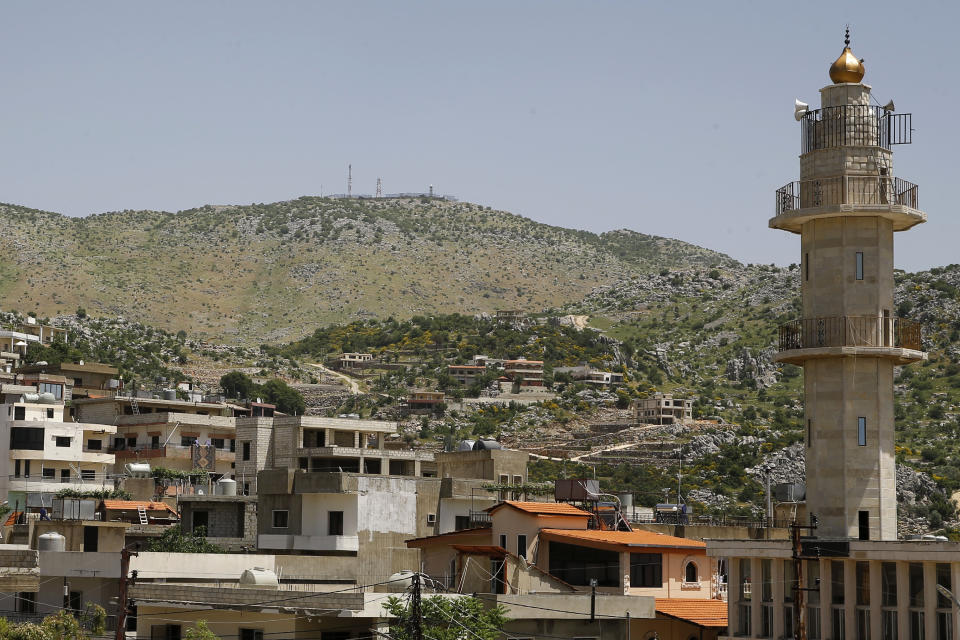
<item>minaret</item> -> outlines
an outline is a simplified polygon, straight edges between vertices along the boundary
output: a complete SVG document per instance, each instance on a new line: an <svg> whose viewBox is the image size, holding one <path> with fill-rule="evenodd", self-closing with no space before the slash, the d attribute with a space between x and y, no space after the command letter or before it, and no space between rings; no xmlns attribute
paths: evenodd
<svg viewBox="0 0 960 640"><path fill-rule="evenodd" d="M778 360L804 367L807 506L811 518L818 520L817 536L879 540L897 539L894 437L893 367L925 359L918 323L894 317L893 235L925 221L926 215L917 208L917 186L893 176L892 145L911 142L910 114L894 114L892 101L883 107L871 105L871 87L862 83L865 68L850 50L848 29L843 52L830 68L831 84L821 89L821 109L811 110L798 101L796 116L802 125L800 180L777 190L776 211L768 226L801 235L802 318L780 327Z"/></svg>

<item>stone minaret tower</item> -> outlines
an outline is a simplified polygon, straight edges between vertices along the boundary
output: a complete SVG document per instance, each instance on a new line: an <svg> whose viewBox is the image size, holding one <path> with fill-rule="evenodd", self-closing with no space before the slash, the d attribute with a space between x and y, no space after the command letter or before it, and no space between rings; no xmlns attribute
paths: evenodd
<svg viewBox="0 0 960 640"><path fill-rule="evenodd" d="M768 226L801 235L802 318L780 327L778 360L804 367L807 511L819 521L816 536L895 541L897 529L894 446L893 367L924 359L919 324L894 316L893 235L925 221L926 215L917 208L917 186L893 176L892 145L911 142L910 114L894 114L892 101L883 107L871 104L871 87L862 83L864 65L851 53L848 30L843 52L830 69L832 84L821 89L821 109L811 110L798 101L796 117L802 124L801 179L778 190L776 215Z"/></svg>

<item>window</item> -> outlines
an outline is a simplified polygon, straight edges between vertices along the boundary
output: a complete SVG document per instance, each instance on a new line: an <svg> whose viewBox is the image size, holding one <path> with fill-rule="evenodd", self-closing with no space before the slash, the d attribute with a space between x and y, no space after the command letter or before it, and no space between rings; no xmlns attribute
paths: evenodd
<svg viewBox="0 0 960 640"><path fill-rule="evenodd" d="M71 447L71 437L61 436L56 436L55 439L56 447Z"/></svg>
<svg viewBox="0 0 960 640"><path fill-rule="evenodd" d="M858 511L858 538L861 540L869 540L869 511Z"/></svg>
<svg viewBox="0 0 960 640"><path fill-rule="evenodd" d="M923 565L920 563L910 563L908 573L909 595L909 601L910 607L922 608L924 605L924 592Z"/></svg>
<svg viewBox="0 0 960 640"><path fill-rule="evenodd" d="M527 556L527 536L523 534L518 534L517 539L517 555L525 560L526 560Z"/></svg>
<svg viewBox="0 0 960 640"><path fill-rule="evenodd" d="M20 477L21 473L21 462L18 458L15 461L15 474L14 472L15 477Z"/></svg>
<svg viewBox="0 0 960 640"><path fill-rule="evenodd" d="M63 398L63 385L50 383L38 383L38 389L40 393L52 393L55 399L59 400Z"/></svg>
<svg viewBox="0 0 960 640"><path fill-rule="evenodd" d="M163 625L152 625L150 631L151 640L181 640L181 625L165 624Z"/></svg>
<svg viewBox="0 0 960 640"><path fill-rule="evenodd" d="M698 583L699 581L698 569L696 564L691 561L686 564L684 571L684 582L689 583Z"/></svg>
<svg viewBox="0 0 960 640"><path fill-rule="evenodd" d="M212 446L218 449L225 449L225 438L213 438L211 440Z"/></svg>
<svg viewBox="0 0 960 640"><path fill-rule="evenodd" d="M470 515L459 515L455 517L455 530L462 530L470 528Z"/></svg>
<svg viewBox="0 0 960 640"><path fill-rule="evenodd" d="M70 591L68 598L69 608L75 611L80 611L83 609L82 602L82 592L74 591Z"/></svg>
<svg viewBox="0 0 960 640"><path fill-rule="evenodd" d="M662 571L662 555L651 553L630 553L630 583L631 587L654 587L658 588L663 586Z"/></svg>
<svg viewBox="0 0 960 640"><path fill-rule="evenodd" d="M328 535L339 536L344 535L344 511L328 511Z"/></svg>
<svg viewBox="0 0 960 640"><path fill-rule="evenodd" d="M56 475L56 469L52 468L43 468L42 471L42 477L46 479L55 479Z"/></svg>
<svg viewBox="0 0 960 640"><path fill-rule="evenodd" d="M95 470L91 469L84 469L80 471L80 477L84 480L95 480Z"/></svg>
<svg viewBox="0 0 960 640"><path fill-rule="evenodd" d="M859 560L856 564L856 604L859 606L870 606L870 599L869 562Z"/></svg>
<svg viewBox="0 0 960 640"><path fill-rule="evenodd" d="M842 561L835 560L830 562L831 584L831 604L844 604L844 565Z"/></svg>
<svg viewBox="0 0 960 640"><path fill-rule="evenodd" d="M518 475L514 475L513 478L513 484L516 485L522 485L523 481L522 476Z"/></svg>
<svg viewBox="0 0 960 640"><path fill-rule="evenodd" d="M135 448L137 445L137 438L134 434L134 436L128 436L126 440L126 445L127 443L128 448Z"/></svg>
<svg viewBox="0 0 960 640"><path fill-rule="evenodd" d="M229 451L231 452L235 452L236 450L236 443L235 439L230 439L229 442Z"/></svg>
<svg viewBox="0 0 960 640"><path fill-rule="evenodd" d="M125 450L125 439L122 437L114 437L114 449L119 450Z"/></svg>
<svg viewBox="0 0 960 640"><path fill-rule="evenodd" d="M863 252L856 252L856 280L864 280Z"/></svg>
<svg viewBox="0 0 960 640"><path fill-rule="evenodd" d="M858 446L866 446L866 417L858 417Z"/></svg>
<svg viewBox="0 0 960 640"><path fill-rule="evenodd" d="M239 640L263 640L264 634L263 630L255 629L248 629L240 628L239 631Z"/></svg>
<svg viewBox="0 0 960 640"><path fill-rule="evenodd" d="M897 594L896 563L892 562L882 562L881 567L882 607L896 607L898 598Z"/></svg>
<svg viewBox="0 0 960 640"><path fill-rule="evenodd" d="M154 449L159 449L160 445L160 436L156 435L152 435L154 436L151 436L151 448Z"/></svg>
<svg viewBox="0 0 960 640"><path fill-rule="evenodd" d="M805 277L804 275L805 280L809 280L809 253L805 253L803 261L804 263Z"/></svg>
<svg viewBox="0 0 960 640"><path fill-rule="evenodd" d="M273 510L272 514L273 522L273 528L279 528L283 529L288 528L288 520L289 512L286 510Z"/></svg>
<svg viewBox="0 0 960 640"><path fill-rule="evenodd" d="M614 551L602 550L555 542L549 542L549 573L572 585L589 586L592 579L596 579L598 586L616 587L621 585L622 578L620 574L619 553Z"/></svg>
<svg viewBox="0 0 960 640"><path fill-rule="evenodd" d="M246 441L248 442L243 442L242 451L242 460L246 461L250 461L250 442Z"/></svg>
<svg viewBox="0 0 960 640"><path fill-rule="evenodd" d="M507 485L510 483L510 479L508 474L500 474L499 476L499 480L500 484Z"/></svg>
<svg viewBox="0 0 960 640"><path fill-rule="evenodd" d="M499 546L504 549L507 549L507 535L505 534L500 534L499 539Z"/></svg>
<svg viewBox="0 0 960 640"><path fill-rule="evenodd" d="M196 438L192 436L181 436L181 441L180 443L182 447L190 447L196 442Z"/></svg>
<svg viewBox="0 0 960 640"><path fill-rule="evenodd" d="M36 613L36 593L28 592L19 592L16 597L17 611L21 613Z"/></svg>
<svg viewBox="0 0 960 640"><path fill-rule="evenodd" d="M17 406L14 409L14 420L25 420L25 407Z"/></svg>
<svg viewBox="0 0 960 640"><path fill-rule="evenodd" d="M44 429L40 428L20 427L12 427L10 430L10 448L24 450L37 450L42 451L44 447Z"/></svg>
<svg viewBox="0 0 960 640"><path fill-rule="evenodd" d="M45 412L46 418L49 419L53 419L54 417L54 410L51 408L47 408Z"/></svg>
<svg viewBox="0 0 960 640"><path fill-rule="evenodd" d="M807 419L807 447L812 447L812 419Z"/></svg>
<svg viewBox="0 0 960 640"><path fill-rule="evenodd" d="M61 469L60 472L60 481L64 483L69 482L70 478L70 470L68 469Z"/></svg>
<svg viewBox="0 0 960 640"><path fill-rule="evenodd" d="M87 442L87 449L93 451L98 451L102 450L102 440L98 439L89 439Z"/></svg>

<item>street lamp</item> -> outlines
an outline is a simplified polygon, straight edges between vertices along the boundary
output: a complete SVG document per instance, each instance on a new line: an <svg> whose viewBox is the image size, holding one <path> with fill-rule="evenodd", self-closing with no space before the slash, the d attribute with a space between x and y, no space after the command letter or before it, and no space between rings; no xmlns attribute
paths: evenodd
<svg viewBox="0 0 960 640"><path fill-rule="evenodd" d="M937 591L943 596L949 599L960 609L960 602L951 590L942 585L938 583L936 586Z"/></svg>

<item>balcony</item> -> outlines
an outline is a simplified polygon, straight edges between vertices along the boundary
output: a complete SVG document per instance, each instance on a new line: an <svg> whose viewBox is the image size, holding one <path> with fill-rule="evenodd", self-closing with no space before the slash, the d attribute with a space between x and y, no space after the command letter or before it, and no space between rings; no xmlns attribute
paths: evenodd
<svg viewBox="0 0 960 640"><path fill-rule="evenodd" d="M802 154L818 150L847 146L881 147L888 150L895 144L910 144L912 140L912 114L897 114L878 106L849 104L806 111L802 118Z"/></svg>
<svg viewBox="0 0 960 640"><path fill-rule="evenodd" d="M800 363L809 358L854 355L890 357L902 364L924 359L920 324L909 319L874 316L835 316L798 319L779 326L778 361Z"/></svg>
<svg viewBox="0 0 960 640"><path fill-rule="evenodd" d="M318 551L359 551L359 538L355 535L293 535L259 534L258 539L258 548L267 549Z"/></svg>
<svg viewBox="0 0 960 640"><path fill-rule="evenodd" d="M918 186L900 178L878 175L868 176L846 175L791 182L776 190L775 215L770 221L769 226L799 233L804 223L815 218L861 215L886 218L892 221L894 231L903 231L926 220L926 214L918 210Z"/></svg>
<svg viewBox="0 0 960 640"><path fill-rule="evenodd" d="M124 447L111 447L107 450L115 455L118 463L122 460L137 459L167 458L174 459L193 459L193 446L177 445L169 444L165 445L134 447L130 448ZM234 462L236 453L225 449L214 449L216 462Z"/></svg>

